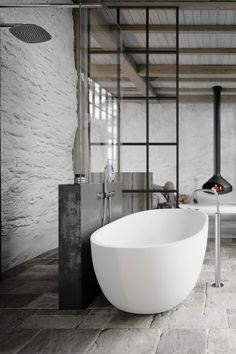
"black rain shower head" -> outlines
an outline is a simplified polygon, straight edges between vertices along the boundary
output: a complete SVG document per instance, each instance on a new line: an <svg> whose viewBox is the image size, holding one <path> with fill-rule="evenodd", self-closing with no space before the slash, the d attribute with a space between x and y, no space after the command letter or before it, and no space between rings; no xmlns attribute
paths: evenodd
<svg viewBox="0 0 236 354"><path fill-rule="evenodd" d="M48 41L52 38L51 36L46 30L39 26L34 24L19 24L15 25L9 25L9 29L10 33L20 40L26 43L40 43Z"/></svg>

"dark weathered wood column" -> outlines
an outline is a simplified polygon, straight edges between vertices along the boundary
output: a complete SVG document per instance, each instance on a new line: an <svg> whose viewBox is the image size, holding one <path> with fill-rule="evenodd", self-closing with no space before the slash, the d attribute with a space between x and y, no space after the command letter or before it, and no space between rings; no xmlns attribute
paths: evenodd
<svg viewBox="0 0 236 354"><path fill-rule="evenodd" d="M73 185L59 185L59 309L80 309L88 306L98 294L99 288L93 268L92 262L90 242L90 237L94 231L101 227L102 223L103 207L103 201L97 198L97 193L102 193L103 189L102 184L77 184ZM115 195L112 199L112 215L114 220L122 216L122 188L121 184L115 183L109 183L109 191L115 191Z"/></svg>

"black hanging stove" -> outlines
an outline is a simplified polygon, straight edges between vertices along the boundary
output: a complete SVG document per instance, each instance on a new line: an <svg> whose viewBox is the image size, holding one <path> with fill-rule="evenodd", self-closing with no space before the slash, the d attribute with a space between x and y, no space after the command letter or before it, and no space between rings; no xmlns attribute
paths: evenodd
<svg viewBox="0 0 236 354"><path fill-rule="evenodd" d="M220 173L221 163L221 118L221 92L222 86L213 86L214 100L214 175L203 185L202 189L210 189L215 191L220 194L224 194L228 193L232 191L232 185L223 178Z"/></svg>

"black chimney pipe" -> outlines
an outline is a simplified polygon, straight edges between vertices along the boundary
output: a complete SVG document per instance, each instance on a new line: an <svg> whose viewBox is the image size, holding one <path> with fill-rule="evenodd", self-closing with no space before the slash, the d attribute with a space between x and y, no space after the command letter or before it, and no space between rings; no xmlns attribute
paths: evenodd
<svg viewBox="0 0 236 354"><path fill-rule="evenodd" d="M221 94L222 86L214 86L213 88L214 118L214 175L203 185L202 189L211 189L216 191L220 194L228 193L232 191L232 185L225 180L221 175Z"/></svg>
<svg viewBox="0 0 236 354"><path fill-rule="evenodd" d="M221 111L221 93L222 87L220 86L214 86L213 89L214 97L213 95L214 113L214 174L216 175L220 174L221 164L221 123L220 119Z"/></svg>

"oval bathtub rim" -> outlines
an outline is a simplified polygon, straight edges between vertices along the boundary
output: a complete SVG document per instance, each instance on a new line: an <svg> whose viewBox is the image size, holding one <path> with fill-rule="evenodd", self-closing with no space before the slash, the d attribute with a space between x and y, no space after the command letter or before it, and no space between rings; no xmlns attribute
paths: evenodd
<svg viewBox="0 0 236 354"><path fill-rule="evenodd" d="M113 246L106 244L100 242L95 239L98 233L105 228L108 228L110 225L120 221L123 218L127 218L131 215L146 213L150 212L152 210L147 210L135 213L125 216L110 223L100 228L93 233L90 238L90 243L93 243L94 245L106 248L115 249L128 249L130 250L135 249L133 250L140 249L145 249L158 248L175 245L177 244L191 239L198 236L208 224L209 218L206 212L196 209L180 209L174 208L176 209L161 209L160 208L161 212L166 211L174 211L178 210L178 211L182 210L183 212L189 210L192 212L196 212L201 214L205 216L205 221L203 225L199 231L183 239L177 240L177 241L158 244L152 245L146 245L134 246L136 245L128 246ZM151 209L154 210L156 209Z"/></svg>

